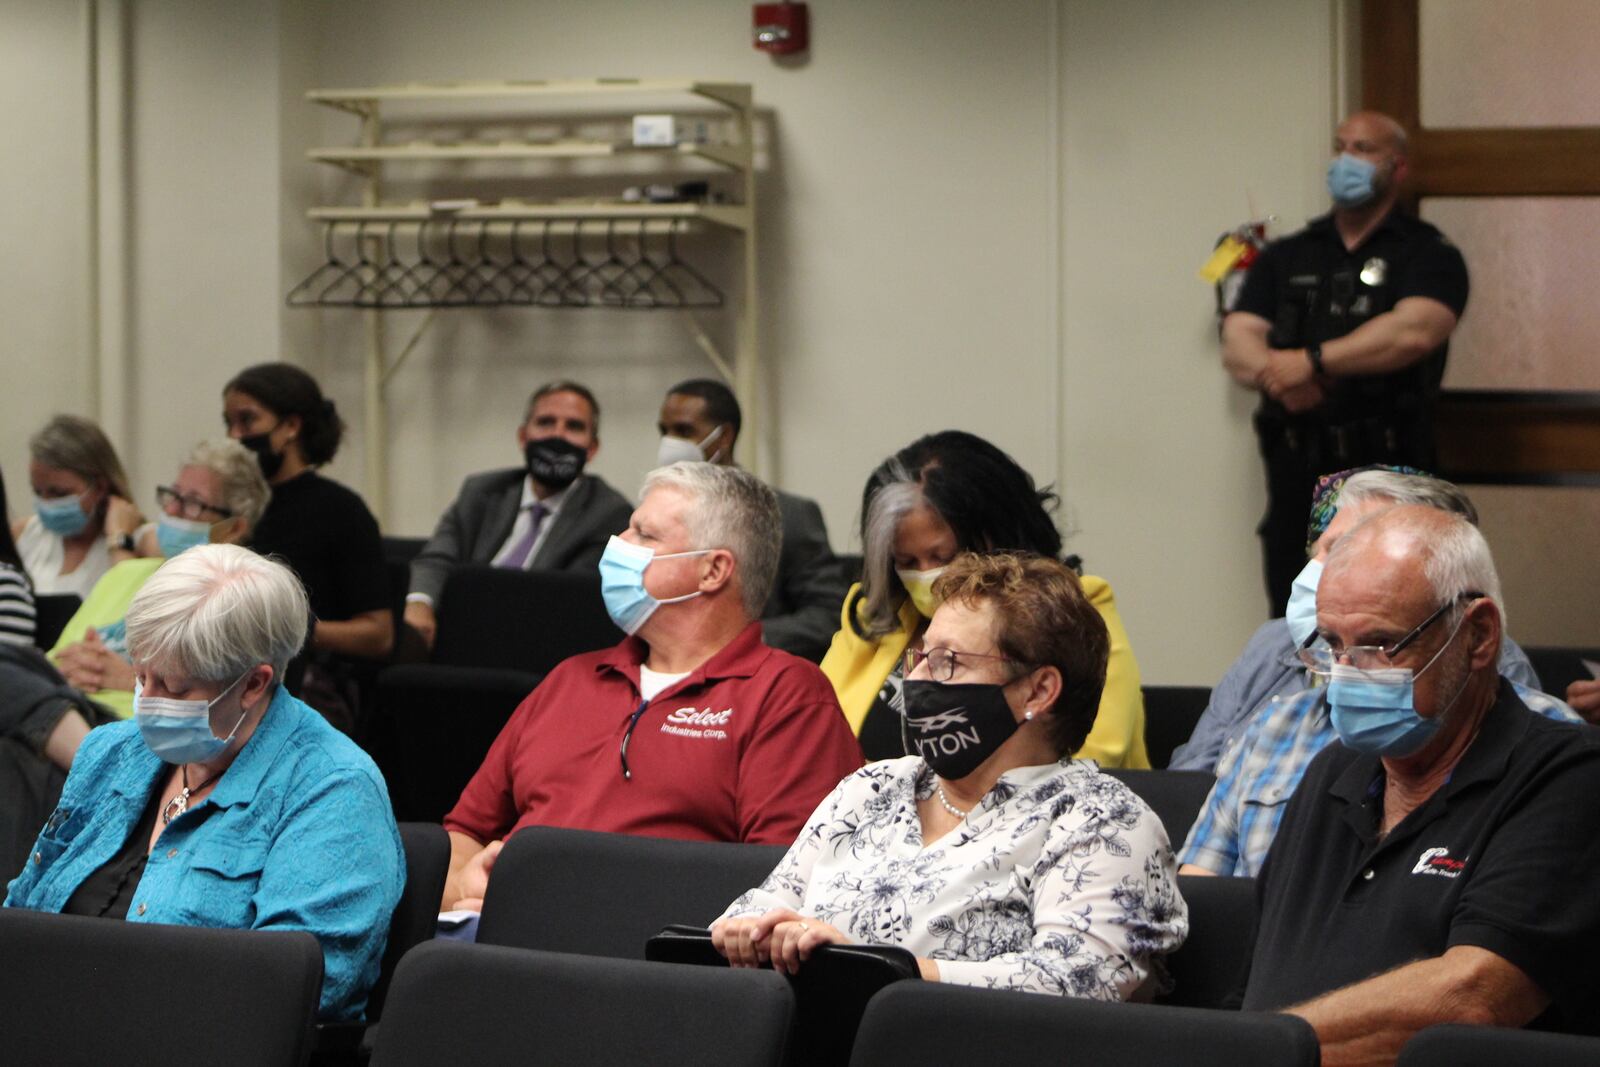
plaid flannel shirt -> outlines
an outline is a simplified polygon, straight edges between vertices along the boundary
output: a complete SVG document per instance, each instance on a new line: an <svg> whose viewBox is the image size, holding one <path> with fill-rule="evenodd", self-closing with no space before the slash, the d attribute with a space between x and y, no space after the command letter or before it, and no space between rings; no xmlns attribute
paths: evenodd
<svg viewBox="0 0 1600 1067"><path fill-rule="evenodd" d="M1219 875L1255 877L1262 867L1289 800L1313 757L1337 738L1327 708L1324 686L1285 697L1276 697L1258 713L1238 743L1226 752L1217 767L1217 780L1181 851L1178 863L1195 865ZM1516 695L1531 710L1552 719L1579 722L1583 720L1561 700L1512 682Z"/></svg>

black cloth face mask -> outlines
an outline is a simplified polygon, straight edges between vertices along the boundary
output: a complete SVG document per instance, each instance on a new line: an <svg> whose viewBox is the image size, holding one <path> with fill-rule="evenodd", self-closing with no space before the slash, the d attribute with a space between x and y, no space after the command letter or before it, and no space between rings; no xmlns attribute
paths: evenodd
<svg viewBox="0 0 1600 1067"><path fill-rule="evenodd" d="M272 449L269 431L239 438L239 444L254 453L264 477L270 482L282 468L284 460L283 454Z"/></svg>
<svg viewBox="0 0 1600 1067"><path fill-rule="evenodd" d="M952 781L968 776L1020 728L1003 691L1003 684L957 684L907 679L903 684L907 753L922 757L939 777Z"/></svg>
<svg viewBox="0 0 1600 1067"><path fill-rule="evenodd" d="M587 460L587 450L558 436L528 441L523 449L527 471L534 479L553 491L560 491L570 485L582 472Z"/></svg>

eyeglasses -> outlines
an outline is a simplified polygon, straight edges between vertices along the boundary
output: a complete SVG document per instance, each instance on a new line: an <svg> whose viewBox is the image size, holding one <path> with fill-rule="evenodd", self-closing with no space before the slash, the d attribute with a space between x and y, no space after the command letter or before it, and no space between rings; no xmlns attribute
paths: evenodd
<svg viewBox="0 0 1600 1067"><path fill-rule="evenodd" d="M1019 661L1002 655L977 653L953 650L945 647L935 647L928 649L908 649L903 655L903 673L907 678L926 661L928 677L935 681L950 681L957 667L965 660L976 659L988 659L1024 665Z"/></svg>
<svg viewBox="0 0 1600 1067"><path fill-rule="evenodd" d="M191 520L208 520L214 522L219 522L234 516L234 512L229 509L212 505L198 497L186 496L173 487L161 486L156 489L157 504L164 510L174 506L181 517Z"/></svg>
<svg viewBox="0 0 1600 1067"><path fill-rule="evenodd" d="M1343 660L1359 670L1378 670L1394 667L1393 659L1457 604L1463 601L1482 598L1484 593L1469 590L1444 603L1405 636L1391 646L1365 645L1350 646L1339 650L1334 649L1315 631L1297 651L1298 659L1312 672L1321 675L1329 675L1335 663Z"/></svg>

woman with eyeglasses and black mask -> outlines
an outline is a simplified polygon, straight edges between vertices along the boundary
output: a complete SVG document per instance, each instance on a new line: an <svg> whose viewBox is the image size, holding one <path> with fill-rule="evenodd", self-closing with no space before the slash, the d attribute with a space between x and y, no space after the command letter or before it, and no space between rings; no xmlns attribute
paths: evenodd
<svg viewBox="0 0 1600 1067"><path fill-rule="evenodd" d="M1027 552L1059 560L1063 541L1050 512L1058 500L1053 491L1037 489L1031 476L1006 453L980 437L958 430L924 436L885 460L871 473L864 491L861 522L863 578L846 596L839 629L821 665L869 761L901 755L902 659L905 650L918 647L938 602L931 589L942 570L959 552ZM1144 711L1139 670L1109 584L1103 578L1083 576L1083 589L1110 632L1110 657L1104 692L1092 730L1075 755L1096 760L1104 767L1149 768L1144 741ZM1077 571L1081 562L1073 555L1064 562Z"/></svg>
<svg viewBox="0 0 1600 1067"><path fill-rule="evenodd" d="M393 616L378 524L358 494L323 476L317 470L334 459L345 428L332 400L325 397L314 378L298 367L282 362L251 366L230 380L223 391L224 419L228 435L253 451L272 490L272 502L256 530L250 546L261 554L282 556L306 585L315 622L308 646L314 654L335 654L366 659L387 658L394 641Z"/></svg>
<svg viewBox="0 0 1600 1067"><path fill-rule="evenodd" d="M1107 628L1076 575L1060 562L1035 556L965 553L950 562L932 586L938 605L919 647L905 653L904 718L910 755L874 763L845 779L813 813L797 840L761 886L739 897L712 927L712 942L733 966L765 966L794 974L820 945L852 943L898 945L915 954L925 980L1107 1000L1143 999L1164 985L1163 956L1181 946L1189 928L1169 842L1160 820L1126 785L1070 754L1080 750L1096 719L1110 646Z"/></svg>

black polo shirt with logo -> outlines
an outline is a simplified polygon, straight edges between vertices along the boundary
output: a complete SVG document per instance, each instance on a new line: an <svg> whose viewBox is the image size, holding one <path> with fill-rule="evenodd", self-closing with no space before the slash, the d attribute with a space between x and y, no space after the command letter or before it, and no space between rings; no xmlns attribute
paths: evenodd
<svg viewBox="0 0 1600 1067"><path fill-rule="evenodd" d="M1286 1007L1463 944L1486 948L1520 968L1553 999L1541 1026L1584 1032L1597 1031L1600 957L1600 729L1545 719L1529 711L1502 678L1496 702L1446 784L1380 841L1384 775L1380 760L1333 743L1313 760L1290 802L1258 882L1261 914L1244 1009L1271 1010Z"/></svg>
<svg viewBox="0 0 1600 1067"><path fill-rule="evenodd" d="M1311 341L1326 341L1344 336L1409 297L1430 297L1460 316L1465 309L1470 286L1463 256L1435 226L1394 210L1353 250L1346 249L1330 213L1311 220L1302 231L1272 243L1250 267L1234 310L1250 312L1272 323L1268 343L1275 348L1303 348ZM1314 419L1334 423L1369 416L1393 406L1403 409L1430 404L1442 377L1448 347L1446 343L1414 365L1388 374L1332 378L1324 406L1296 419ZM1289 419L1281 405L1262 393L1262 414L1275 419Z"/></svg>

